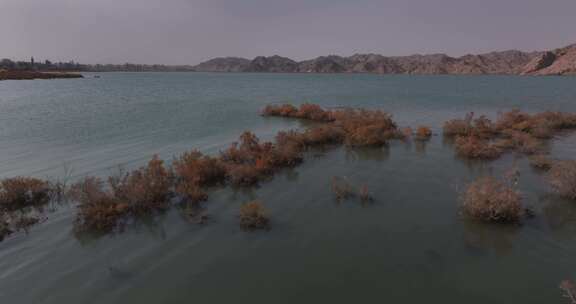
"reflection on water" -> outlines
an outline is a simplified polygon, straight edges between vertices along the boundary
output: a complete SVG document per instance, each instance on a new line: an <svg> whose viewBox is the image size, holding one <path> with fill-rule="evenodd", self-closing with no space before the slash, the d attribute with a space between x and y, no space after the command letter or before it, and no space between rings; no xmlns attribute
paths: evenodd
<svg viewBox="0 0 576 304"><path fill-rule="evenodd" d="M347 147L345 151L346 152L345 156L347 161L387 161L390 157L390 146L383 146L381 147Z"/></svg>
<svg viewBox="0 0 576 304"><path fill-rule="evenodd" d="M543 205L542 212L546 222L546 224L551 231L564 239L573 239L576 235L576 202L568 199L562 198L552 194L547 194L549 195L542 196L539 203Z"/></svg>
<svg viewBox="0 0 576 304"><path fill-rule="evenodd" d="M465 247L468 252L473 255L480 255L495 254L501 256L513 253L514 241L521 227L516 225L500 225L488 224L466 219L464 219L463 221L464 235L463 233Z"/></svg>

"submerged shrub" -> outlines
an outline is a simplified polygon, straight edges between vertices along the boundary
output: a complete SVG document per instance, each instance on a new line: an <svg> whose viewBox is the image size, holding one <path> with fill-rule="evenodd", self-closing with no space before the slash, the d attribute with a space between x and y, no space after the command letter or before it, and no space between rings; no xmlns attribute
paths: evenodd
<svg viewBox="0 0 576 304"><path fill-rule="evenodd" d="M374 199L370 192L369 191L367 186L366 185L362 185L359 190L359 196L362 203L365 203L372 202Z"/></svg>
<svg viewBox="0 0 576 304"><path fill-rule="evenodd" d="M128 173L108 178L108 188L106 188L102 180L94 177L88 177L72 186L69 193L70 197L79 202L76 223L77 231L90 230L104 232L109 232L124 224L129 218L165 210L169 207L171 194L172 178L170 173L164 166L162 161L155 155L146 166Z"/></svg>
<svg viewBox="0 0 576 304"><path fill-rule="evenodd" d="M335 195L336 200L339 201L348 199L354 197L356 193L355 192L353 187L345 178L337 177L339 176L334 176L331 181L331 185L332 191Z"/></svg>
<svg viewBox="0 0 576 304"><path fill-rule="evenodd" d="M185 153L173 161L173 169L178 179L183 182L199 186L208 186L223 182L226 176L225 166L219 159L206 156L197 151L192 151Z"/></svg>
<svg viewBox="0 0 576 304"><path fill-rule="evenodd" d="M76 231L90 231L109 232L118 226L120 221L125 219L125 217L129 215L130 207L128 203L120 201L109 192L104 190L104 184L101 179L94 177L87 177L82 180L72 185L69 194L71 198L79 202L77 216L75 221Z"/></svg>
<svg viewBox="0 0 576 304"><path fill-rule="evenodd" d="M510 129L502 131L502 135L509 139L513 144L514 148L520 152L527 154L533 154L538 152L542 150L542 145L541 141L529 134L525 132Z"/></svg>
<svg viewBox="0 0 576 304"><path fill-rule="evenodd" d="M554 160L550 159L547 155L541 154L535 154L537 155L532 155L529 157L530 165L535 168L541 170L547 171L551 169L552 165L554 164Z"/></svg>
<svg viewBox="0 0 576 304"><path fill-rule="evenodd" d="M443 132L445 136L466 136L471 135L472 129L472 122L474 113L468 113L464 119L455 119L445 122L443 128Z"/></svg>
<svg viewBox="0 0 576 304"><path fill-rule="evenodd" d="M491 176L482 177L468 185L462 196L462 212L468 217L487 222L510 223L515 223L521 220L524 213L522 206L520 193L516 190L517 176L515 172L515 176L507 177L504 181L500 181Z"/></svg>
<svg viewBox="0 0 576 304"><path fill-rule="evenodd" d="M214 185L224 182L227 175L226 168L223 162L219 159L206 156L197 151L186 152L185 154L174 160L172 164L176 179L175 192L187 201L196 203L207 199L207 194L203 191L201 187Z"/></svg>
<svg viewBox="0 0 576 304"><path fill-rule="evenodd" d="M475 136L466 136L464 137L458 137L455 144L456 149L458 156L466 158L475 159L484 159L488 160L497 158L501 155L503 151L498 145L492 144L485 140L479 138Z"/></svg>
<svg viewBox="0 0 576 304"><path fill-rule="evenodd" d="M0 211L0 242L4 240L5 238L13 233L14 233L9 221L3 211Z"/></svg>
<svg viewBox="0 0 576 304"><path fill-rule="evenodd" d="M576 304L576 284L571 280L564 280L560 283L559 288L564 292L563 296L569 300L571 304Z"/></svg>
<svg viewBox="0 0 576 304"><path fill-rule="evenodd" d="M264 108L262 112L262 115L269 116L276 116L291 117L295 117L298 111L298 109L292 105L288 104L284 104L282 105L269 105Z"/></svg>
<svg viewBox="0 0 576 304"><path fill-rule="evenodd" d="M267 106L262 112L268 115L294 117L299 118L322 122L330 122L334 123L325 126L310 129L303 133L282 133L282 141L290 140L297 143L301 146L307 146L331 143L341 143L343 140L347 145L354 146L378 146L386 144L387 140L392 139L400 139L405 137L402 131L398 129L396 125L389 114L378 110L351 109L325 110L318 105L306 103L300 106L297 113L290 111L284 111L291 114L282 114L281 108L288 106Z"/></svg>
<svg viewBox="0 0 576 304"><path fill-rule="evenodd" d="M164 166L164 162L155 155L146 166L123 175L109 177L108 182L115 197L129 205L132 213L150 213L154 211L166 209L170 203L170 199L172 182L172 177L169 170Z"/></svg>
<svg viewBox="0 0 576 304"><path fill-rule="evenodd" d="M416 131L415 138L417 140L428 140L432 136L432 132L430 128L426 126L419 126Z"/></svg>
<svg viewBox="0 0 576 304"><path fill-rule="evenodd" d="M567 198L576 200L576 161L572 160L565 161L557 161L552 165L550 170L549 170L547 178L553 190L560 195Z"/></svg>
<svg viewBox="0 0 576 304"><path fill-rule="evenodd" d="M6 211L13 211L31 207L41 207L49 203L51 190L49 182L35 178L29 177L15 177L13 178L8 178L0 181L0 209Z"/></svg>
<svg viewBox="0 0 576 304"><path fill-rule="evenodd" d="M254 201L247 203L243 204L240 209L240 216L239 214L241 228L245 230L269 229L270 224L270 220L267 214L267 212L262 203L258 201Z"/></svg>

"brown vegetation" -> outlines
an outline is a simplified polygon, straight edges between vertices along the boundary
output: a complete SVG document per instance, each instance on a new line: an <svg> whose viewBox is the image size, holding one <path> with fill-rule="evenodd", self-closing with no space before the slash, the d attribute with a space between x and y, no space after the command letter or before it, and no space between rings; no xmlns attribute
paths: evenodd
<svg viewBox="0 0 576 304"><path fill-rule="evenodd" d="M471 136L458 137L456 141L455 146L458 156L467 158L476 159L494 159L499 157L503 153L502 149L498 146L476 136L470 135Z"/></svg>
<svg viewBox="0 0 576 304"><path fill-rule="evenodd" d="M303 104L296 112L295 107L290 105L282 105L278 106L270 105L263 109L262 114L266 116L279 116L306 119L319 122L331 122L331 124L318 128L313 128L306 131L299 140L302 145L312 145L322 143L339 143L343 141L350 146L380 146L386 144L388 140L404 138L406 135L397 126L389 114L378 110L350 109L324 110L320 106L313 104ZM308 144L305 140L309 140Z"/></svg>
<svg viewBox="0 0 576 304"><path fill-rule="evenodd" d="M416 131L415 138L416 140L425 141L425 140L429 140L432 135L432 132L430 128L426 126L419 126Z"/></svg>
<svg viewBox="0 0 576 304"><path fill-rule="evenodd" d="M374 199L372 195L369 191L367 185L362 185L357 189L344 177L334 176L331 180L331 189L335 196L335 200L339 202L345 200L358 196L362 203L368 203L373 201Z"/></svg>
<svg viewBox="0 0 576 304"><path fill-rule="evenodd" d="M269 229L270 224L270 220L268 216L267 212L262 203L258 201L254 201L247 203L243 204L240 209L240 216L239 214L241 228L245 230Z"/></svg>
<svg viewBox="0 0 576 304"><path fill-rule="evenodd" d="M348 199L354 197L356 194L352 185L344 178L334 176L331 181L331 185L332 191L335 195L336 200L339 201Z"/></svg>
<svg viewBox="0 0 576 304"><path fill-rule="evenodd" d="M169 207L170 202L172 179L170 172L165 167L162 161L155 155L146 166L128 173L124 173L108 178L108 187L104 187L103 181L94 177L88 177L72 186L70 192L71 197L79 202L79 210L76 222L76 227L78 231L89 230L104 232L109 232L120 226L132 217L150 214L165 210Z"/></svg>
<svg viewBox="0 0 576 304"><path fill-rule="evenodd" d="M576 160L568 160L566 161L557 161L552 165L550 170L549 170L547 178L551 186L555 192L564 197L571 199L576 199Z"/></svg>
<svg viewBox="0 0 576 304"><path fill-rule="evenodd" d="M496 123L483 116L474 119L474 113L468 113L464 119L450 120L444 124L444 135L448 137L456 137L458 142L458 138L467 138L460 141L456 146L459 155L472 158L479 158L478 155L487 155L491 157L479 157L490 159L496 158L505 150L514 150L528 155L542 153L544 144L543 140L549 139L556 133L564 129L576 128L576 114L556 112L545 112L534 114L529 114L516 110L500 113ZM480 148L483 152L473 153L473 146Z"/></svg>
<svg viewBox="0 0 576 304"><path fill-rule="evenodd" d="M536 155L532 155L529 157L530 165L534 168L545 171L549 171L554 163L554 160L550 159L547 155L543 154L534 154Z"/></svg>
<svg viewBox="0 0 576 304"><path fill-rule="evenodd" d="M517 173L513 173L508 176L502 182L491 176L482 177L468 185L462 196L462 210L465 215L471 218L487 222L510 223L515 223L519 222L525 213L522 206L520 193L516 190L517 177Z"/></svg>
<svg viewBox="0 0 576 304"><path fill-rule="evenodd" d="M563 296L569 300L571 304L576 304L576 284L571 280L564 280L560 283L559 288L564 292Z"/></svg>
<svg viewBox="0 0 576 304"><path fill-rule="evenodd" d="M366 185L362 185L359 190L359 196L362 203L365 203L372 202L374 199L370 192L369 191L367 186Z"/></svg>
<svg viewBox="0 0 576 304"><path fill-rule="evenodd" d="M303 103L298 109L292 105L288 104L280 105L269 105L264 108L261 115L268 116L277 116L295 118L306 119L316 121L326 122L333 121L332 112L330 111L323 110L319 105L307 103Z"/></svg>
<svg viewBox="0 0 576 304"><path fill-rule="evenodd" d="M10 178L0 181L0 210L6 211L6 212L18 210L30 207L40 207L46 205L50 200L50 195L51 191L50 184L46 181L30 177L17 177L13 178Z"/></svg>

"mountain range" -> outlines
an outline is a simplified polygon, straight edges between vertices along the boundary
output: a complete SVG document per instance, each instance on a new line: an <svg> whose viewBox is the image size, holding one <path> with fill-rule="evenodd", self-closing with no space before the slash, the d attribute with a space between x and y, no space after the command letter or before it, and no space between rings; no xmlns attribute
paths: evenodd
<svg viewBox="0 0 576 304"><path fill-rule="evenodd" d="M515 50L511 50L474 55L467 55L459 57L452 57L445 54L416 55L406 56L385 56L377 54L358 54L347 57L333 55L323 56L308 60L298 61L276 55L272 56L259 56L251 60L237 57L222 57L209 60L192 67L192 71L203 72L254 72L285 73L366 73L389 74L491 74L514 75L576 75L576 44L553 50L536 52L526 52Z"/></svg>

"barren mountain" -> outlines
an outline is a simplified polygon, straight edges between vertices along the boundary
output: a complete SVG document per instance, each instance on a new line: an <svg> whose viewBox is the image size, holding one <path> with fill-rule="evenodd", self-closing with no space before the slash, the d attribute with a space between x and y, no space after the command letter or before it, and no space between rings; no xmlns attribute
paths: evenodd
<svg viewBox="0 0 576 304"><path fill-rule="evenodd" d="M297 62L291 59L275 55L270 57L259 56L252 60L232 57L212 59L193 68L197 71L224 72L281 72L292 73L296 72L305 73L367 73L390 74L494 74L513 75L517 74L526 75L559 75L576 74L576 44L552 51L538 52L524 52L516 50L512 50L475 55L467 55L459 57L453 57L443 54L400 56L391 57L375 54L358 54L347 57L333 55L318 57L314 59Z"/></svg>

